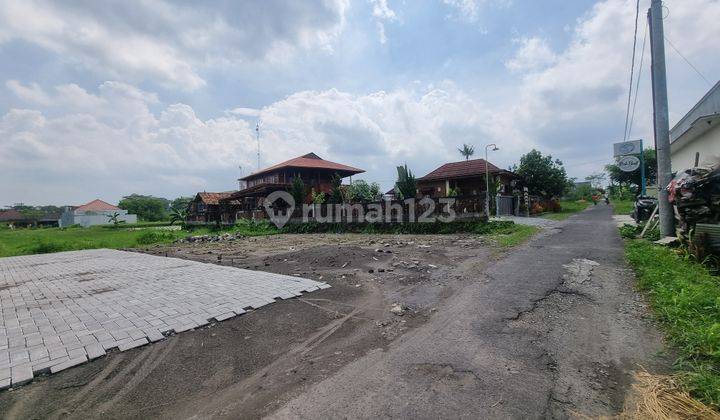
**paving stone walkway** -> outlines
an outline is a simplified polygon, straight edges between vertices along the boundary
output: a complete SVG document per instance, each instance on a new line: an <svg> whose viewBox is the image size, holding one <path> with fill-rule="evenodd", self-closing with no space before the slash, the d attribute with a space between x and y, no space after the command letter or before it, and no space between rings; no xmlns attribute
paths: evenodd
<svg viewBox="0 0 720 420"><path fill-rule="evenodd" d="M222 321L281 299L292 298L302 293L331 287L327 284L301 278L131 252L101 249L50 254L0 258L0 308L2 312L0 331L0 389L29 382L36 373L54 373L104 355L110 349L126 350L159 340L172 331L178 333L208 324L212 320Z"/></svg>

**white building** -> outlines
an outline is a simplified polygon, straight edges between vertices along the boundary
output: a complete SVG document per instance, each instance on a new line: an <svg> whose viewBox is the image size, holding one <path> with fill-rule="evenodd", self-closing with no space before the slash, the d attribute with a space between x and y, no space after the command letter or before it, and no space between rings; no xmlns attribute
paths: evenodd
<svg viewBox="0 0 720 420"><path fill-rule="evenodd" d="M672 172L679 171L696 166L696 160L699 166L706 164L713 164L720 161L720 81L670 130Z"/></svg>
<svg viewBox="0 0 720 420"><path fill-rule="evenodd" d="M113 223L112 218L116 213L118 222L131 223L137 223L137 216L115 206L98 199L85 204L77 207L68 207L59 220L59 227L65 227L75 225L79 225L83 227L98 225L107 225Z"/></svg>

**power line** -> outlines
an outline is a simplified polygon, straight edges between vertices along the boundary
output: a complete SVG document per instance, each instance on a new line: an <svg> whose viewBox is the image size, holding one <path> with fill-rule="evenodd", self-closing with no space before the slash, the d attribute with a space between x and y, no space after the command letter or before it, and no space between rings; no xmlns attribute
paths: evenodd
<svg viewBox="0 0 720 420"><path fill-rule="evenodd" d="M630 72L630 80L629 85L625 124L623 141L626 141L628 136L628 127L632 95L634 74L634 69L636 52L637 36L638 23L639 13L639 6L640 0L636 0L636 8L634 29L634 33L632 55L631 67Z"/></svg>
<svg viewBox="0 0 720 420"><path fill-rule="evenodd" d="M692 63L679 51L669 39L665 35L665 39L675 52L694 70L709 86L713 85Z"/></svg>
<svg viewBox="0 0 720 420"><path fill-rule="evenodd" d="M643 41L640 58L640 64L638 72L637 80L635 84L635 96L632 108L630 122L628 127L627 136L629 138L632 132L632 129L638 96L644 61L644 57L647 38L648 30L648 25L646 20L645 25Z"/></svg>

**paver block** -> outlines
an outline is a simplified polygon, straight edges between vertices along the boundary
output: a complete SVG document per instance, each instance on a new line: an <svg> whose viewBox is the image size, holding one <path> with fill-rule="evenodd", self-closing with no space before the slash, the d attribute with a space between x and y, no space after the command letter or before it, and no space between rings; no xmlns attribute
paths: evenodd
<svg viewBox="0 0 720 420"><path fill-rule="evenodd" d="M69 368L83 363L87 361L86 355L81 357L77 357L73 359L69 359L58 364L54 365L50 367L50 373L56 373Z"/></svg>
<svg viewBox="0 0 720 420"><path fill-rule="evenodd" d="M33 374L31 366L28 364L23 364L11 368L11 381L13 386L18 386L28 382L33 378Z"/></svg>
<svg viewBox="0 0 720 420"><path fill-rule="evenodd" d="M87 353L88 358L91 360L98 358L105 355L106 353L102 346L98 343L94 343L85 347L85 350Z"/></svg>
<svg viewBox="0 0 720 420"><path fill-rule="evenodd" d="M34 372L58 371L104 354L106 350L117 347L120 351L163 339L163 334L173 330L181 332L208 324L210 319L226 320L251 308L256 309L275 301L274 297L291 298L307 291L330 287L326 284L296 277L246 270L225 266L111 250L88 250L37 255L0 258L0 276L6 283L0 292L0 382L4 371L9 373L10 384L21 383ZM91 280L79 282L78 278L88 277L83 273L94 273Z"/></svg>
<svg viewBox="0 0 720 420"><path fill-rule="evenodd" d="M220 315L215 316L215 319L218 321L223 321L231 318L237 315L233 312L227 312Z"/></svg>
<svg viewBox="0 0 720 420"><path fill-rule="evenodd" d="M132 340L120 343L117 348L121 351L125 351L134 348L139 347L148 343L148 341L145 337L141 339L137 340Z"/></svg>

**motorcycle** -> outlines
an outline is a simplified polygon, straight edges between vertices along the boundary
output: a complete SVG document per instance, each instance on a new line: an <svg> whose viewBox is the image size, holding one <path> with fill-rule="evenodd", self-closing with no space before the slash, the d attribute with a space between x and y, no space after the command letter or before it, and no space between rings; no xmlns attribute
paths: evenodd
<svg viewBox="0 0 720 420"><path fill-rule="evenodd" d="M644 196L638 196L634 204L633 209L632 216L634 220L638 223L645 220L649 219L652 212L658 203L658 199L654 197Z"/></svg>

